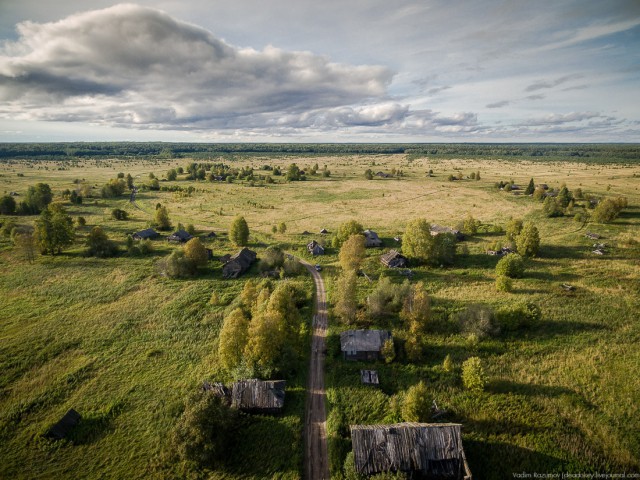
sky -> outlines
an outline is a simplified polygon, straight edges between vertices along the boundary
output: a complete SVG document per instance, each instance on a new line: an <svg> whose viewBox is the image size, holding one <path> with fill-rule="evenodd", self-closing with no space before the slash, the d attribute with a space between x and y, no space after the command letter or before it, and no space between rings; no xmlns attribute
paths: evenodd
<svg viewBox="0 0 640 480"><path fill-rule="evenodd" d="M394 0L142 0L132 4L101 0L0 0L0 142L98 141L255 142L640 142L640 0Z"/></svg>

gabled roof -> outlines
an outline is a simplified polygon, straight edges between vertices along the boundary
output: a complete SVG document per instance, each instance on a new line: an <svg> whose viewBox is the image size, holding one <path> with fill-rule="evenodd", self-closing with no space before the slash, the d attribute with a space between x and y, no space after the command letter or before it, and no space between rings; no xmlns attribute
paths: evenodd
<svg viewBox="0 0 640 480"><path fill-rule="evenodd" d="M237 253L230 257L223 267L223 275L227 278L235 278L242 273L247 270L256 259L257 253L245 247Z"/></svg>
<svg viewBox="0 0 640 480"><path fill-rule="evenodd" d="M50 428L46 435L47 437L52 438L58 440L65 438L68 432L80 422L81 416L78 412L71 408L54 426Z"/></svg>
<svg viewBox="0 0 640 480"><path fill-rule="evenodd" d="M391 332L384 330L367 330L361 329L359 330L349 330L345 331L340 334L341 347L341 351L346 352L379 352L386 341L391 338Z"/></svg>
<svg viewBox="0 0 640 480"><path fill-rule="evenodd" d="M176 241L185 242L193 238L193 236L186 231L182 229L180 229L175 232L168 237L169 242L170 241Z"/></svg>
<svg viewBox="0 0 640 480"><path fill-rule="evenodd" d="M382 255L381 255L380 259L383 264L389 267L403 266L406 265L406 258L396 250L392 250Z"/></svg>
<svg viewBox="0 0 640 480"><path fill-rule="evenodd" d="M270 381L264 381L256 379L240 380L233 384L231 395L231 406L245 411L276 411L281 410L284 406L286 382L284 380Z"/></svg>
<svg viewBox="0 0 640 480"><path fill-rule="evenodd" d="M463 448L459 424L400 423L388 425L362 425L350 426L356 471L361 474L371 475L383 472L413 472L424 478L431 478L461 480L468 480L472 479Z"/></svg>
<svg viewBox="0 0 640 480"><path fill-rule="evenodd" d="M378 235L375 231L369 230L364 230L363 234L365 237L365 246L381 246L383 242L382 241L378 236Z"/></svg>
<svg viewBox="0 0 640 480"><path fill-rule="evenodd" d="M142 239L155 238L159 236L159 233L157 232L152 228L149 228L142 230L133 234L133 237L138 237L136 238Z"/></svg>
<svg viewBox="0 0 640 480"><path fill-rule="evenodd" d="M316 240L312 240L311 242L307 244L307 248L309 252L314 254L315 255L324 254L324 247L321 246Z"/></svg>

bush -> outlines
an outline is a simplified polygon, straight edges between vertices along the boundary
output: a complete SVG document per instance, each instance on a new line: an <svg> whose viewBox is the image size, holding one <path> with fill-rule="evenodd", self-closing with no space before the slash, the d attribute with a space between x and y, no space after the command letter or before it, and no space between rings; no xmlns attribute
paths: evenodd
<svg viewBox="0 0 640 480"><path fill-rule="evenodd" d="M187 402L184 411L171 435L171 442L172 451L183 461L194 463L198 466L211 467L226 457L230 443L229 438L234 429L238 413L231 409L219 398L215 396L212 392L206 391L191 397Z"/></svg>
<svg viewBox="0 0 640 480"><path fill-rule="evenodd" d="M387 363L392 363L396 356L395 347L393 339L389 339L385 341L383 346L381 350L381 354L386 364Z"/></svg>
<svg viewBox="0 0 640 480"><path fill-rule="evenodd" d="M107 235L100 226L94 226L88 236L86 244L88 248L86 252L87 256L94 256L100 258L108 258L117 255L118 251L118 247L113 241L109 240Z"/></svg>
<svg viewBox="0 0 640 480"><path fill-rule="evenodd" d="M499 275L496 279L495 286L496 284L496 291L511 293L513 288L512 281L510 278L505 276Z"/></svg>
<svg viewBox="0 0 640 480"><path fill-rule="evenodd" d="M525 266L523 258L518 254L513 253L507 255L500 259L496 266L495 272L499 276L505 276L511 278L520 278L524 276Z"/></svg>
<svg viewBox="0 0 640 480"><path fill-rule="evenodd" d="M240 246L246 246L248 242L249 236L249 229L248 225L246 221L243 216L239 216L234 219L229 232L229 238L235 245Z"/></svg>
<svg viewBox="0 0 640 480"><path fill-rule="evenodd" d="M169 217L167 208L161 205L156 207L154 218L155 222L155 226L160 230L164 230L166 231L171 229L171 222Z"/></svg>
<svg viewBox="0 0 640 480"><path fill-rule="evenodd" d="M462 380L465 388L475 393L479 393L483 391L487 383L487 378L481 362L480 358L476 357L471 357L462 364Z"/></svg>
<svg viewBox="0 0 640 480"><path fill-rule="evenodd" d="M338 248L351 236L357 234L362 234L364 230L362 225L358 221L352 220L344 223L340 225L332 241L333 248Z"/></svg>
<svg viewBox="0 0 640 480"><path fill-rule="evenodd" d="M538 229L532 222L526 222L521 231L515 239L517 250L519 254L528 257L534 256L538 253L540 246L540 238Z"/></svg>
<svg viewBox="0 0 640 480"><path fill-rule="evenodd" d="M15 213L16 209L16 203L13 197L9 195L4 195L0 200L0 214L7 215L11 215Z"/></svg>
<svg viewBox="0 0 640 480"><path fill-rule="evenodd" d="M541 320L541 311L538 305L530 302L520 302L510 306L502 307L496 311L495 316L497 322L504 330L513 331L523 328L529 328L536 325Z"/></svg>
<svg viewBox="0 0 640 480"><path fill-rule="evenodd" d="M118 209L117 208L112 210L111 214L114 219L119 220L127 220L128 218L128 212L124 211L126 210Z"/></svg>
<svg viewBox="0 0 640 480"><path fill-rule="evenodd" d="M461 332L468 335L474 335L479 339L497 335L499 332L499 327L496 323L493 312L488 306L477 304L471 304L463 311L458 313L457 317Z"/></svg>
<svg viewBox="0 0 640 480"><path fill-rule="evenodd" d="M185 257L191 261L196 267L201 266L207 265L209 259L209 255L206 249L202 243L199 238L192 238L185 244L184 249Z"/></svg>
<svg viewBox="0 0 640 480"><path fill-rule="evenodd" d="M175 250L170 255L163 259L157 264L161 272L171 278L184 278L195 275L197 271L197 267L191 260L187 258L182 250Z"/></svg>
<svg viewBox="0 0 640 480"><path fill-rule="evenodd" d="M407 391L402 402L401 413L403 420L407 422L428 422L431 411L431 403L429 397L429 392L425 384L422 381L417 384L410 387Z"/></svg>
<svg viewBox="0 0 640 480"><path fill-rule="evenodd" d="M564 209L560 203L556 198L551 197L547 197L544 202L543 207L543 211L546 216L550 218L555 217L559 217L564 215Z"/></svg>
<svg viewBox="0 0 640 480"><path fill-rule="evenodd" d="M76 223L78 227L84 227L86 224L86 220L84 217L80 216L76 218Z"/></svg>

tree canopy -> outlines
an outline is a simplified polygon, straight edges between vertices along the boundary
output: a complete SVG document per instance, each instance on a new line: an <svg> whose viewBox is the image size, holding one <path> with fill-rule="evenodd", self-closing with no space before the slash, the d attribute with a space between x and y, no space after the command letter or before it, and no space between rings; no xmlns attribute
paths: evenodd
<svg viewBox="0 0 640 480"><path fill-rule="evenodd" d="M237 216L234 220L230 228L229 235L230 240L237 246L246 246L248 242L249 236L249 228L247 223L243 216Z"/></svg>

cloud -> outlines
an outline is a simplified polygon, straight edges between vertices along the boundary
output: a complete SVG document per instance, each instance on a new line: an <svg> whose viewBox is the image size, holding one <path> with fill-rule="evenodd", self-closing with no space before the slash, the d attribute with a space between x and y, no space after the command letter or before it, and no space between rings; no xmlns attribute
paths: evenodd
<svg viewBox="0 0 640 480"><path fill-rule="evenodd" d="M593 112L572 112L565 114L550 114L543 117L533 118L527 120L519 124L521 126L534 126L559 125L570 123L581 122L595 118L605 118L601 114Z"/></svg>
<svg viewBox="0 0 640 480"><path fill-rule="evenodd" d="M486 108L492 109L497 108L499 108L507 106L511 103L509 100L502 100L504 101L500 101L492 103L486 105Z"/></svg>
<svg viewBox="0 0 640 480"><path fill-rule="evenodd" d="M286 118L323 128L347 125L372 125L394 122L407 113L407 107L386 103L384 96L394 74L387 67L371 65L358 66L334 63L327 57L306 52L286 51L269 46L260 51L248 48L239 48L220 40L204 29L177 20L158 10L122 3L106 9L74 15L53 23L38 24L27 21L18 25L19 40L4 46L0 61L0 116L34 120L82 121L109 125L167 129L197 129L247 127L281 123Z"/></svg>
<svg viewBox="0 0 640 480"><path fill-rule="evenodd" d="M529 85L524 90L528 92L544 89L549 89L575 79L580 79L584 76L580 74L570 74L558 78L554 80L540 80Z"/></svg>
<svg viewBox="0 0 640 480"><path fill-rule="evenodd" d="M545 95L541 94L535 94L531 95L524 97L529 100L542 100L546 98Z"/></svg>

